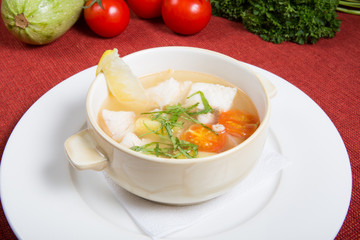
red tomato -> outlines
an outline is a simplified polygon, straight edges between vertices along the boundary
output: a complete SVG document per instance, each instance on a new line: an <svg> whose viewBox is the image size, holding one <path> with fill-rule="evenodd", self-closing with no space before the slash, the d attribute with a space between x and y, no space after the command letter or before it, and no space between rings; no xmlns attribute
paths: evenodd
<svg viewBox="0 0 360 240"><path fill-rule="evenodd" d="M186 131L182 134L181 139L185 140L194 144L198 146L198 150L200 151L213 152L219 152L225 145L226 141L226 137L224 132L220 133L217 135L213 132L199 124L194 124Z"/></svg>
<svg viewBox="0 0 360 240"><path fill-rule="evenodd" d="M225 131L228 133L238 137L245 138L249 137L257 128L259 124L259 120L257 116L249 114L240 110L228 110L230 111L222 112L220 115L218 120L219 124L221 124L225 127Z"/></svg>
<svg viewBox="0 0 360 240"><path fill-rule="evenodd" d="M162 16L165 23L170 29L177 33L185 35L191 35L200 32L208 23L210 21L212 9L211 8L210 0L163 0L162 7Z"/></svg>
<svg viewBox="0 0 360 240"><path fill-rule="evenodd" d="M137 16L147 19L159 17L161 16L161 8L162 0L128 0L127 2L129 6Z"/></svg>
<svg viewBox="0 0 360 240"><path fill-rule="evenodd" d="M126 28L129 22L130 18L130 14L129 9L126 3L122 0L97 0L91 5L91 3L95 1L92 0L88 0L84 6L92 5L90 7L84 9L84 18L88 25L94 32L103 37L113 37L123 32ZM103 8L98 4L101 1Z"/></svg>

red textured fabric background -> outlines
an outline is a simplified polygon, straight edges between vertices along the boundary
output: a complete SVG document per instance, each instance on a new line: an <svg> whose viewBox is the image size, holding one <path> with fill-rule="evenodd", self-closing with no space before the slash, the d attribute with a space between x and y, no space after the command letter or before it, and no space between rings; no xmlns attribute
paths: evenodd
<svg viewBox="0 0 360 240"><path fill-rule="evenodd" d="M121 56L140 50L153 47L178 45L204 48L216 51L257 66L269 71L285 79L299 88L314 100L328 115L339 131L346 146L351 161L353 185L352 197L349 210L344 223L336 239L360 239L360 168L360 55L360 16L339 13L339 17L342 21L341 30L334 39L323 39L313 45L300 45L292 43L273 44L263 41L257 36L245 30L242 24L233 22L217 17L212 17L210 22L204 30L195 36L180 36L170 31L160 19L150 21L142 20L132 15L130 23L124 33L114 38L106 39L98 37L91 32L81 18L64 36L47 46L30 46L17 41L6 29L1 19L0 22L0 150L2 154L9 136L16 124L29 107L40 97L54 86L73 75L96 64L104 51L117 47ZM0 215L0 239L16 239L1 208Z"/></svg>

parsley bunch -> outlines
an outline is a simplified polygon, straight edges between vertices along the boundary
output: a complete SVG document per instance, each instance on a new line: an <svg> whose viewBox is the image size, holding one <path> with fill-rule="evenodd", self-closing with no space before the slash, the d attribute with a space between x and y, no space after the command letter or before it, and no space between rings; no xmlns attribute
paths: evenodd
<svg viewBox="0 0 360 240"><path fill-rule="evenodd" d="M340 0L211 0L214 15L220 16L232 20L242 21L245 28L251 32L258 35L263 39L275 43L280 43L284 41L291 41L300 44L311 43L315 43L321 38L332 38L339 30L341 21L337 19L336 9Z"/></svg>

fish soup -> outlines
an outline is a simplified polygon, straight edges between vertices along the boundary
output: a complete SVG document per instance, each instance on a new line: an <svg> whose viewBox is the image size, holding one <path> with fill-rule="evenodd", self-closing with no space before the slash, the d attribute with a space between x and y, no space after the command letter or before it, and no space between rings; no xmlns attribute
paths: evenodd
<svg viewBox="0 0 360 240"><path fill-rule="evenodd" d="M248 138L256 130L260 123L257 111L253 103L247 94L224 80L211 75L195 72L169 70L141 77L140 81L149 100L146 106L125 106L121 104L111 95L105 100L98 115L98 122L103 131L120 144L133 150L146 154L169 158L193 158L210 156L233 148Z"/></svg>

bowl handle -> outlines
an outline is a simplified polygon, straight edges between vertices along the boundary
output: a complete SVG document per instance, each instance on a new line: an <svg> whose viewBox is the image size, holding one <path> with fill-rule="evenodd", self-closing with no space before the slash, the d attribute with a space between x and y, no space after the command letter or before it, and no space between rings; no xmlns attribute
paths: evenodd
<svg viewBox="0 0 360 240"><path fill-rule="evenodd" d="M271 81L262 75L261 74L257 74L258 77L262 83L264 87L266 92L270 98L276 97L275 96L277 92L276 88Z"/></svg>
<svg viewBox="0 0 360 240"><path fill-rule="evenodd" d="M107 167L109 160L96 148L96 144L93 139L88 129L85 129L73 135L66 140L64 145L66 154L70 162L76 169L81 170L91 169L93 170L100 171Z"/></svg>

